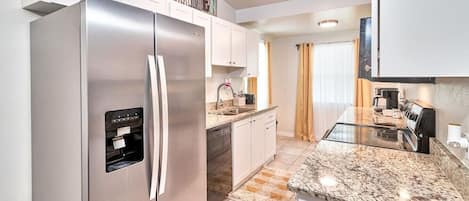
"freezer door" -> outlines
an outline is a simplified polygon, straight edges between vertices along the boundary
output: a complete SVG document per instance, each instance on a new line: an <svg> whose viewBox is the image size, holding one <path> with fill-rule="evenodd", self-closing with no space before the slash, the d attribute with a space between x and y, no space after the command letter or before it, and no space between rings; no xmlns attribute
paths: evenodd
<svg viewBox="0 0 469 201"><path fill-rule="evenodd" d="M154 14L150 12L108 0L88 0L86 4L85 21L86 25L84 49L85 63L87 68L86 79L88 117L89 149L89 201L149 201L150 192L151 168L148 138L152 135L146 122L151 122L151 116L147 106L149 97L146 93L148 88L145 83L149 84L148 66L155 54L154 49Z"/></svg>
<svg viewBox="0 0 469 201"><path fill-rule="evenodd" d="M157 32L157 67L160 74L159 79L161 83L161 123L162 127L161 146L161 164L158 196L157 201L206 201L206 145L205 122L205 49L204 28L193 25L161 15L156 16ZM168 132L164 131L166 125Z"/></svg>

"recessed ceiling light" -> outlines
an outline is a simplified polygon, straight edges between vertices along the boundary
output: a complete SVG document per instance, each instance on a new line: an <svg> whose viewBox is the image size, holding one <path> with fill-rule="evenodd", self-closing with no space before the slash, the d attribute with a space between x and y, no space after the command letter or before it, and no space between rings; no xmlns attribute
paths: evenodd
<svg viewBox="0 0 469 201"><path fill-rule="evenodd" d="M339 21L334 19L330 19L328 20L323 20L318 23L318 27L319 26L322 28L329 28L337 26L338 22Z"/></svg>

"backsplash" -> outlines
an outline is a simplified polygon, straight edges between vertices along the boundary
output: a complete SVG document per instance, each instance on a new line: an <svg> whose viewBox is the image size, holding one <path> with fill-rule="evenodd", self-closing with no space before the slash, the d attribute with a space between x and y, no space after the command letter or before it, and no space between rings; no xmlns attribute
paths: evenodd
<svg viewBox="0 0 469 201"><path fill-rule="evenodd" d="M206 78L206 101L207 103L212 102L216 102L217 98L217 89L220 84L224 83L224 78L229 78L231 79L232 86L235 93L237 93L245 88L244 79L240 77L230 77L230 72L232 72L230 68L228 67L213 67L212 70L212 77L208 78ZM221 99L224 100L228 100L232 99L232 95L229 89L224 90L223 88L220 92L221 92Z"/></svg>
<svg viewBox="0 0 469 201"><path fill-rule="evenodd" d="M437 115L437 138L445 144L447 137L447 127L448 123L456 123L463 124L463 132L469 132L469 78L443 78L435 80L437 81L434 87L433 105L436 109Z"/></svg>

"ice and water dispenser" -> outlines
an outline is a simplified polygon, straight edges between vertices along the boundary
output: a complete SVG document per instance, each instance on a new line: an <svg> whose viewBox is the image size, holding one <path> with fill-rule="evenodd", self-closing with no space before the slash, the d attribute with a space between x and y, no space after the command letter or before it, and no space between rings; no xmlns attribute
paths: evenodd
<svg viewBox="0 0 469 201"><path fill-rule="evenodd" d="M143 115L143 108L134 108L130 109L113 111L109 111L105 113L106 148L106 172L111 172L131 165L143 160L144 154L144 146L143 123L144 122Z"/></svg>

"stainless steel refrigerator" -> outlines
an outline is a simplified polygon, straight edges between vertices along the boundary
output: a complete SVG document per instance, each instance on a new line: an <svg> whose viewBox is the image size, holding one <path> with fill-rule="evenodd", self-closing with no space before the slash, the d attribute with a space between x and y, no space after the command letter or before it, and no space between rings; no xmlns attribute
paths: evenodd
<svg viewBox="0 0 469 201"><path fill-rule="evenodd" d="M205 75L204 29L200 27L134 7L109 0L87 0L55 12L31 23L31 76L32 132L32 197L34 201L147 201L151 200L166 201L206 201Z"/></svg>

